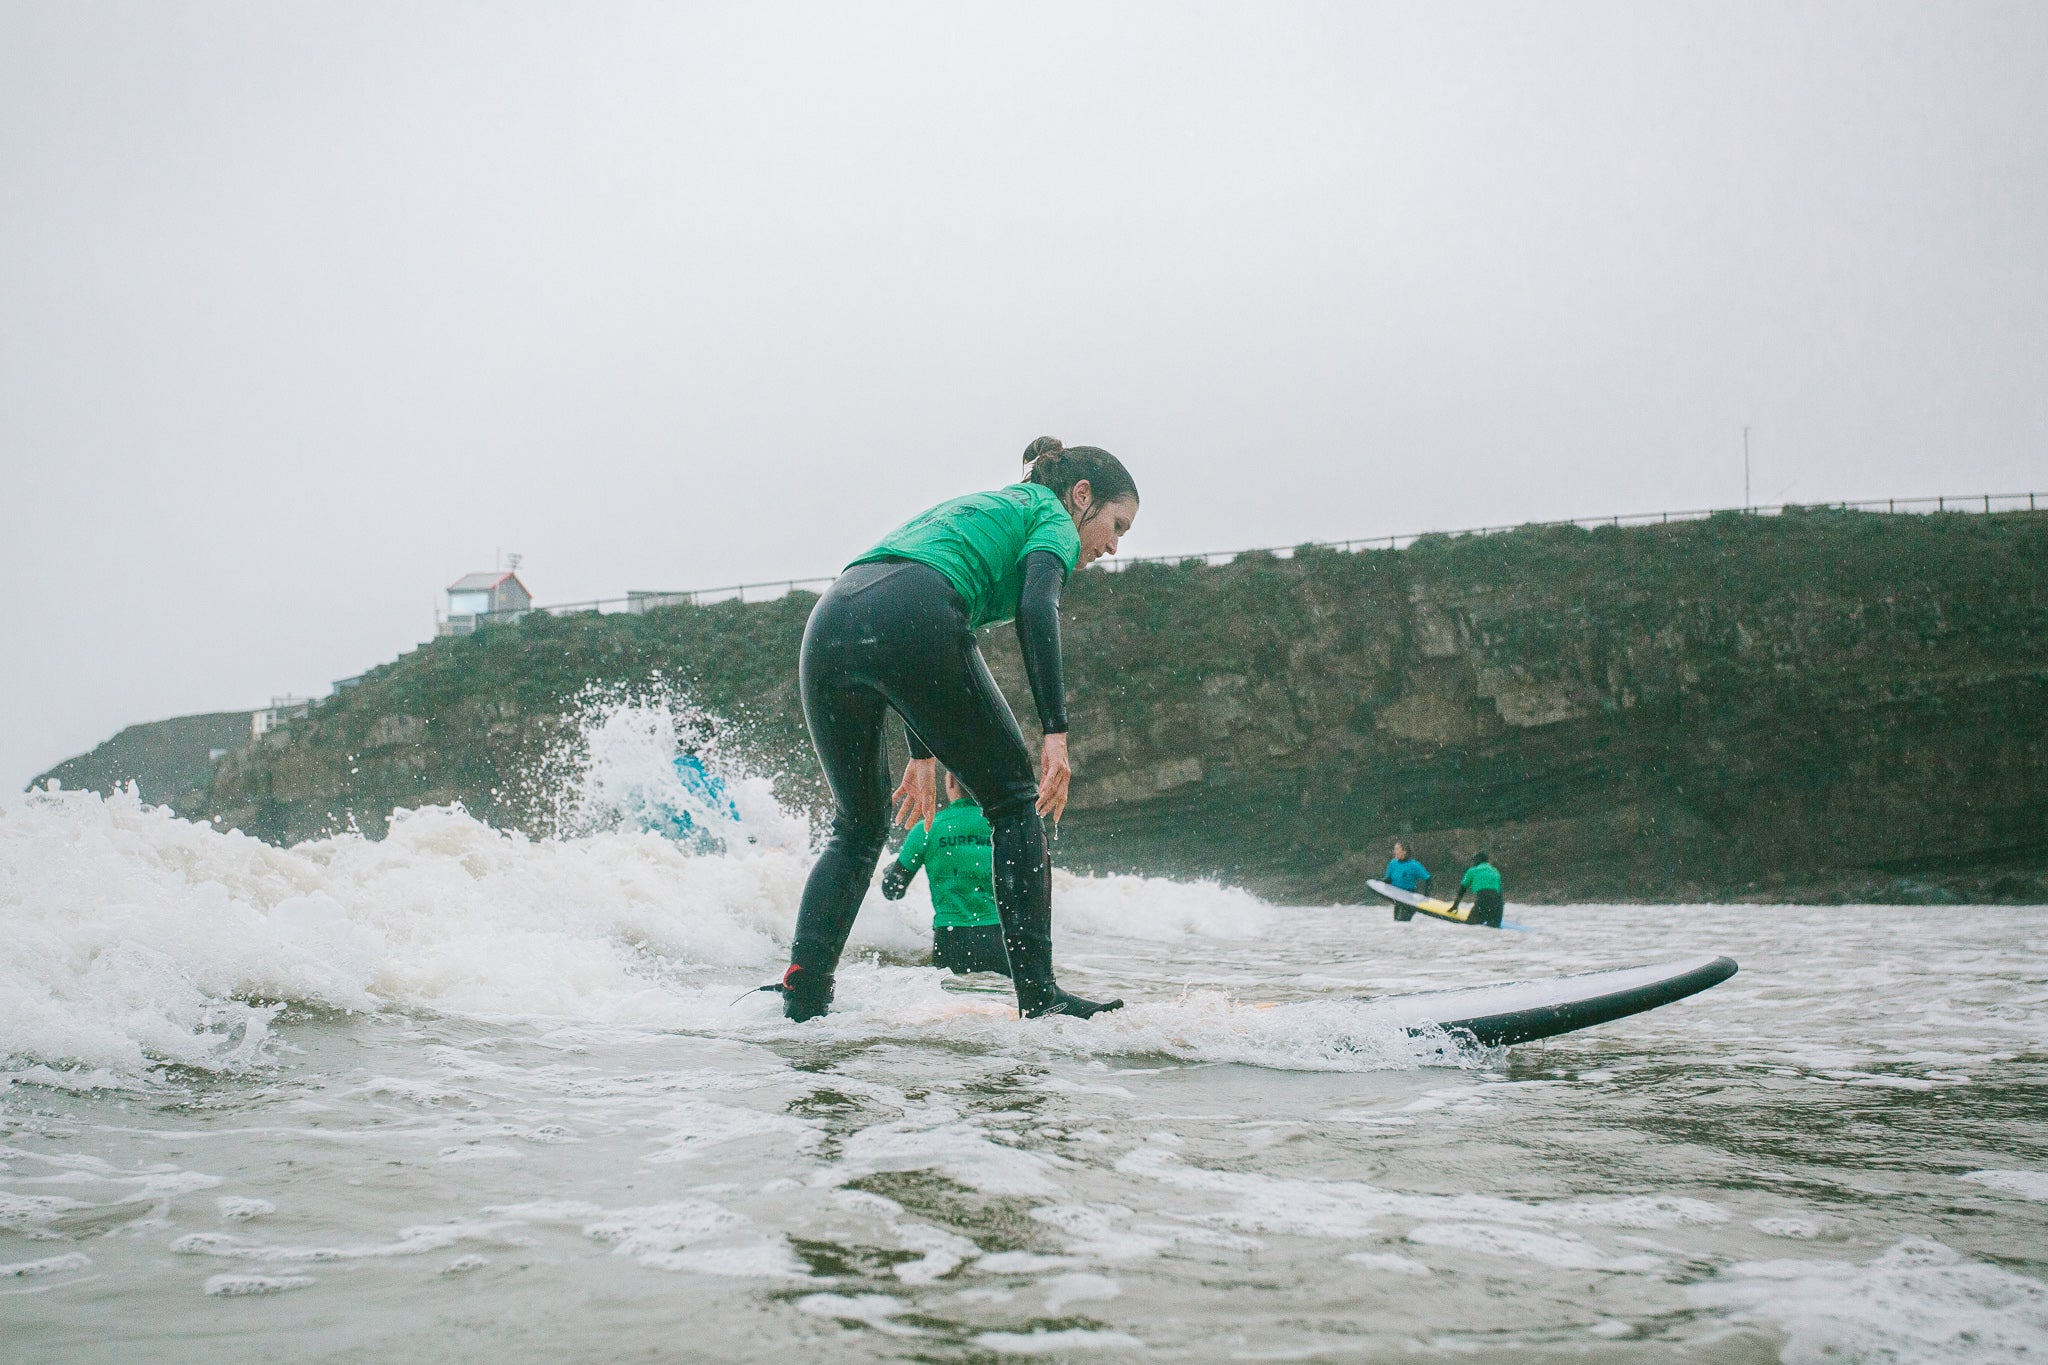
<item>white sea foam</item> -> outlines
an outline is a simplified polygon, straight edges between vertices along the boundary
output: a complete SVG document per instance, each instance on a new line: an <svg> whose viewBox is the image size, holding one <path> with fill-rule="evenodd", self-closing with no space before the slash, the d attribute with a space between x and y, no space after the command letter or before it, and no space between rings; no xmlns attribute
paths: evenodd
<svg viewBox="0 0 2048 1365"><path fill-rule="evenodd" d="M1057 1275L1045 1283L1046 1311L1058 1316L1070 1303L1113 1300L1122 1294L1121 1284L1111 1278L1093 1273L1080 1272Z"/></svg>
<svg viewBox="0 0 2048 1365"><path fill-rule="evenodd" d="M750 1016L729 1009L735 978L771 978L784 959L810 857L808 823L776 805L770 785L706 750L707 766L725 781L741 819L692 805L670 762L678 742L698 742L672 706L619 703L596 707L578 737L580 767L563 775L562 837L539 840L490 828L456 807L396 812L382 841L347 833L281 849L144 805L131 790L106 798L83 792L38 792L0 818L0 1059L12 1059L16 1081L92 1085L140 1076L161 1062L229 1072L267 1065L278 1055L271 1029L282 1007L424 1010L497 1019L554 1018L615 1026L726 1029ZM1170 1010L1131 1011L1110 1030L1072 1038L1078 1048L1256 1060L1279 1054L1282 1065L1346 1069L1386 1064L1405 1047L1385 1028L1359 1035L1323 1020L1242 1011L1225 998L1193 998ZM1056 923L1061 931L1162 941L1181 937L1246 938L1264 931L1274 911L1252 896L1215 885L1055 873ZM872 1034L960 1027L961 1001L937 991L931 973L879 970L880 993L842 987L843 1005L822 1032ZM914 961L930 949L930 906L920 886L899 903L869 895L849 946L849 979L863 960ZM677 840L646 828L687 807L698 832ZM988 1033L1016 1020L1007 1001L988 1001ZM774 1030L776 1010L764 996L756 1013Z"/></svg>
<svg viewBox="0 0 2048 1365"><path fill-rule="evenodd" d="M1069 1329L1022 1333L984 1332L973 1338L974 1344L1000 1355L1062 1355L1077 1351L1133 1351L1145 1349L1142 1341L1125 1333L1082 1329Z"/></svg>
<svg viewBox="0 0 2048 1365"><path fill-rule="evenodd" d="M1562 1223L1632 1229L1655 1229L1726 1222L1728 1215L1717 1206L1697 1199L1667 1196L1632 1196L1618 1199L1578 1201L1551 1206L1544 1211L1548 1216Z"/></svg>
<svg viewBox="0 0 2048 1365"><path fill-rule="evenodd" d="M997 1195L1051 1194L1059 1191L1049 1160L1037 1154L993 1142L986 1129L973 1122L954 1120L945 1112L914 1115L897 1122L874 1125L849 1136L837 1162L820 1180L840 1184L885 1171L932 1169L966 1187Z"/></svg>
<svg viewBox="0 0 2048 1365"><path fill-rule="evenodd" d="M216 1200L220 1219L225 1222L240 1222L275 1213L277 1207L269 1201L257 1198L226 1196Z"/></svg>
<svg viewBox="0 0 2048 1365"><path fill-rule="evenodd" d="M1617 1272L1646 1272L1661 1269L1663 1262L1652 1256L1609 1256L1577 1236L1540 1232L1524 1227L1477 1224L1420 1224L1409 1231L1408 1239L1418 1244L1497 1257L1535 1261L1547 1266Z"/></svg>
<svg viewBox="0 0 2048 1365"><path fill-rule="evenodd" d="M368 1245L299 1247L264 1244L221 1233L193 1233L176 1238L169 1243L170 1251L185 1255L201 1255L223 1259L262 1262L313 1263L386 1259L419 1255L453 1246L465 1240L480 1239L495 1242L503 1240L506 1224L497 1223L461 1222L402 1228L394 1242Z"/></svg>
<svg viewBox="0 0 2048 1365"><path fill-rule="evenodd" d="M893 1321L894 1317L909 1311L911 1306L891 1296L872 1294L851 1295L813 1294L797 1300L796 1308L809 1315L860 1324L888 1335L909 1337L926 1335L922 1330Z"/></svg>
<svg viewBox="0 0 2048 1365"><path fill-rule="evenodd" d="M1372 1269L1410 1276L1425 1277L1434 1274L1428 1266L1411 1258L1389 1253L1353 1252L1345 1255L1344 1261Z"/></svg>
<svg viewBox="0 0 2048 1365"><path fill-rule="evenodd" d="M2012 1170L1980 1170L1963 1175L1961 1179L2008 1195L2039 1202L2048 1202L2048 1172Z"/></svg>
<svg viewBox="0 0 2048 1365"><path fill-rule="evenodd" d="M1186 935L1226 939L1253 939L1268 931L1273 921L1273 908L1247 892L1208 881L1170 883L1172 895L1161 897L1161 883L1153 879L1124 876L1078 876L1055 870L1054 889L1062 928L1162 941Z"/></svg>
<svg viewBox="0 0 2048 1365"><path fill-rule="evenodd" d="M268 1295L311 1286L316 1282L310 1277L290 1275L276 1276L224 1273L210 1277L205 1283L204 1292L210 1296L231 1297Z"/></svg>
<svg viewBox="0 0 2048 1365"><path fill-rule="evenodd" d="M802 850L812 842L809 822L778 804L770 781L751 772L720 745L718 721L679 693L657 685L650 691L627 693L596 692L584 698L581 722L535 776L547 784L555 831L564 836L611 832L676 832L680 823L691 827L683 842L700 851L737 850L748 846ZM723 786L725 802L685 783L675 764L678 753L694 754L708 777Z"/></svg>
<svg viewBox="0 0 2048 1365"><path fill-rule="evenodd" d="M1945 1365L1975 1365L2041 1358L2048 1350L2048 1285L1997 1266L1966 1260L1943 1244L1916 1238L1902 1241L1869 1264L1793 1259L1737 1264L1687 1291L1696 1304L1726 1312L1734 1320L1767 1323L1787 1333L1781 1358L1788 1365L1822 1365L1842 1361L1941 1362Z"/></svg>
<svg viewBox="0 0 2048 1365"><path fill-rule="evenodd" d="M1813 1240L1820 1235L1820 1226L1812 1220L1794 1217L1766 1217L1753 1220L1752 1226L1764 1235L1795 1240Z"/></svg>
<svg viewBox="0 0 2048 1365"><path fill-rule="evenodd" d="M0 1265L0 1279L25 1278L64 1273L88 1267L91 1263L91 1258L83 1253L72 1252L32 1261Z"/></svg>
<svg viewBox="0 0 2048 1365"><path fill-rule="evenodd" d="M1417 1195L1383 1189L1364 1182L1291 1179L1257 1172L1211 1170L1183 1162L1172 1149L1175 1143L1155 1139L1117 1161L1117 1170L1185 1190L1209 1193L1234 1199L1232 1206L1207 1215L1205 1220L1245 1232L1360 1239L1374 1234L1380 1220L1388 1217L1472 1219L1501 1224L1526 1224L1545 1220L1542 1207L1481 1195Z"/></svg>

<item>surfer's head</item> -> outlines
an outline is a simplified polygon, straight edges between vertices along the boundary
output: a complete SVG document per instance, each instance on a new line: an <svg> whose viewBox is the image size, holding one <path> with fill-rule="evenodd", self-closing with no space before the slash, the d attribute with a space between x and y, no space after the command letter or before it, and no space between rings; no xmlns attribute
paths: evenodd
<svg viewBox="0 0 2048 1365"><path fill-rule="evenodd" d="M1405 861L1409 858L1408 846L1403 842L1397 840L1393 845L1392 852L1395 859Z"/></svg>
<svg viewBox="0 0 2048 1365"><path fill-rule="evenodd" d="M947 768L944 775L944 786L949 802L956 802L962 799L967 793L957 777L951 770Z"/></svg>
<svg viewBox="0 0 2048 1365"><path fill-rule="evenodd" d="M1080 563L1084 566L1106 554L1114 554L1121 536L1127 533L1140 507L1136 483L1119 459L1103 449L1089 446L1066 448L1057 438L1039 437L1024 452L1025 481L1043 485L1058 495L1074 520L1082 545Z"/></svg>
<svg viewBox="0 0 2048 1365"><path fill-rule="evenodd" d="M1474 861L1474 865L1490 863L1490 856L1488 850L1482 849L1475 854Z"/></svg>

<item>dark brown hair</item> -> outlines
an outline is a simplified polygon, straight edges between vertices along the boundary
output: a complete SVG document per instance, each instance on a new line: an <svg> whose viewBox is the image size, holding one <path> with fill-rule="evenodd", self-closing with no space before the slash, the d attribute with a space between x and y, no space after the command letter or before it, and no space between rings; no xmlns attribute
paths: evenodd
<svg viewBox="0 0 2048 1365"><path fill-rule="evenodd" d="M1135 501L1139 498L1135 482L1120 460L1105 450L1090 446L1067 448L1056 438L1046 436L1035 439L1026 449L1023 459L1027 469L1025 481L1040 484L1050 489L1064 501L1075 484L1083 480L1090 482L1094 503L1098 506L1128 495Z"/></svg>

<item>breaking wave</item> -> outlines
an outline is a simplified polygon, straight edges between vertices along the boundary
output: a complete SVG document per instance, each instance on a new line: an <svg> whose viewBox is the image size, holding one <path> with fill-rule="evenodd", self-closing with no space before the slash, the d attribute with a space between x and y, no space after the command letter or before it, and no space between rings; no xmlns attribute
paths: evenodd
<svg viewBox="0 0 2048 1365"><path fill-rule="evenodd" d="M179 818L128 793L39 792L0 816L0 1058L131 1077L162 1064L235 1072L275 1060L277 1016L288 1006L341 1011L418 1010L494 1018L549 1018L610 1025L730 1029L733 984L772 978L784 959L811 853L809 823L776 804L770 781L731 765L670 706L620 703L593 708L581 731L581 764L565 785L563 834L542 840L489 827L456 806L396 812L382 841L348 833L284 848ZM1261 932L1273 912L1254 896L1209 884L1055 874L1060 932L1159 940L1188 935L1245 939ZM845 1028L884 1027L872 1011L899 1008L894 1021L907 1028L945 1000L929 973L893 969L930 951L930 908L920 882L902 902L869 897L849 947L850 969L904 977ZM695 745L730 800L711 810L679 785L673 758ZM678 809L695 815L689 837L672 837Z"/></svg>

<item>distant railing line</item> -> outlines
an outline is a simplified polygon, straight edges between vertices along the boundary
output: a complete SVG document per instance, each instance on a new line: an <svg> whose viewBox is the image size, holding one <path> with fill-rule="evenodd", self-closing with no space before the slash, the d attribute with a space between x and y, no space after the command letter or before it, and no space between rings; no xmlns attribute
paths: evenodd
<svg viewBox="0 0 2048 1365"><path fill-rule="evenodd" d="M2048 493L1954 495L1672 511L1522 523L1330 541L1309 541L1298 545L1108 559L1094 567L1112 573L1140 564L1228 563L1241 556L1262 554L1285 558L1306 547L1348 553L1366 549L1398 549L1429 536L1463 537L1572 526L1585 529L1663 524L1704 519L1719 515L1781 515L1788 511L1882 511L1887 513L2037 511ZM554 615L619 612L637 613L670 605L700 605L727 600L747 601L749 591L775 590L756 600L769 600L799 589L830 584L837 575L768 580L708 589L630 592L624 596L536 607L532 609ZM522 612L478 613L477 622L522 616Z"/></svg>

